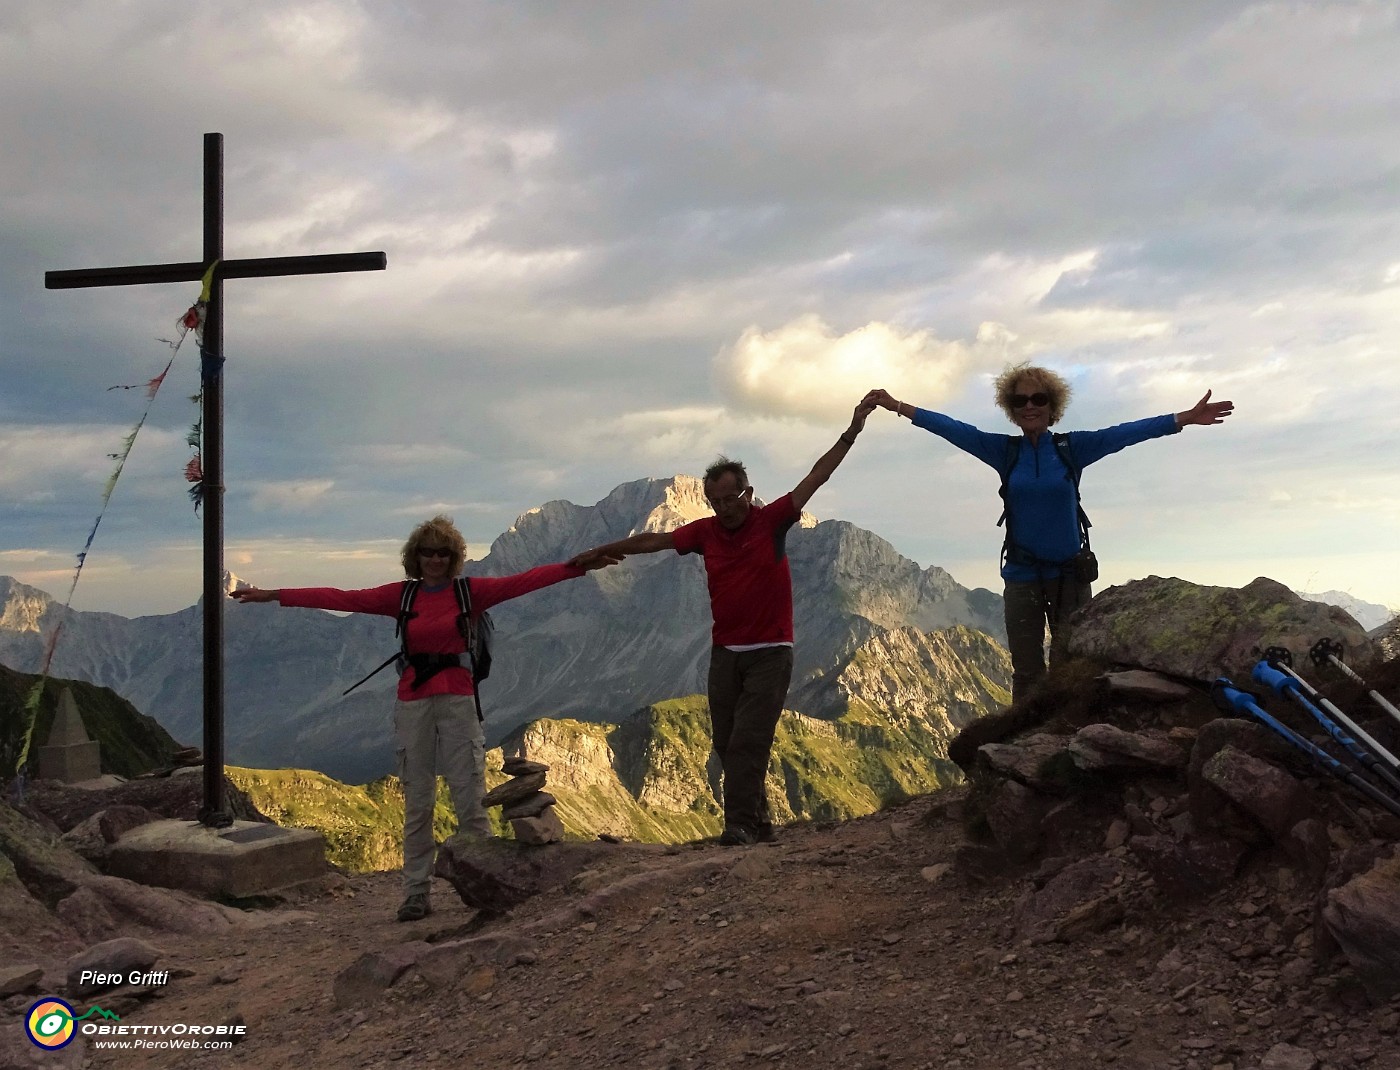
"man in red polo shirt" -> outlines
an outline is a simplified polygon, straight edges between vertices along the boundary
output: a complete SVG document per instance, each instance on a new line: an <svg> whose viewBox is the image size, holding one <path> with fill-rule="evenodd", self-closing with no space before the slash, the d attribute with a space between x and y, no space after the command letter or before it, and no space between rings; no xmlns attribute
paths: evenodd
<svg viewBox="0 0 1400 1070"><path fill-rule="evenodd" d="M740 462L721 457L704 473L704 493L715 514L666 533L642 533L595 548L575 557L569 564L587 568L593 559L666 550L703 555L713 619L708 694L714 746L722 765L725 826L719 842L728 845L743 845L774 838L765 784L775 730L786 696L793 668L793 599L784 538L815 491L828 480L854 443L874 405L863 402L856 408L850 425L793 491L766 505L755 505L746 470Z"/></svg>

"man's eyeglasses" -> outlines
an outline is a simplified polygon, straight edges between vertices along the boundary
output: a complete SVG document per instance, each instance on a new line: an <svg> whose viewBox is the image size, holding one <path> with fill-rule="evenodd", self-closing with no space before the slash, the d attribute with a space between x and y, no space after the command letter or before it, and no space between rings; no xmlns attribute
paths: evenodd
<svg viewBox="0 0 1400 1070"><path fill-rule="evenodd" d="M445 547L436 547L432 548L420 547L417 552L419 557L432 558L450 558L452 555L452 549Z"/></svg>
<svg viewBox="0 0 1400 1070"><path fill-rule="evenodd" d="M750 488L746 488L745 490L736 494L731 494L716 498L707 496L706 500L713 510L730 507L742 500L748 495Z"/></svg>
<svg viewBox="0 0 1400 1070"><path fill-rule="evenodd" d="M1047 406L1050 401L1049 394L1042 392L1037 392L1029 395L1017 393L1011 395L1010 400L1012 408L1020 408L1029 404L1039 407Z"/></svg>

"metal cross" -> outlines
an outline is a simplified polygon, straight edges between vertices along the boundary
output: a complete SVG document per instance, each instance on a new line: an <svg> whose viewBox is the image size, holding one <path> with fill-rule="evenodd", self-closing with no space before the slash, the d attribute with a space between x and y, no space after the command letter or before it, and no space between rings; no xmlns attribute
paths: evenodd
<svg viewBox="0 0 1400 1070"><path fill-rule="evenodd" d="M205 492L203 499L203 802L198 819L210 828L231 825L232 817L224 808L224 682L223 659L224 624L223 399L221 366L223 357L223 280L386 269L387 259L384 251L232 260L223 260L223 134L204 134L203 203L203 258L201 262L117 267L46 272L45 288L58 289L199 281L215 263L204 325L203 367L214 371L203 374L204 415L202 456Z"/></svg>

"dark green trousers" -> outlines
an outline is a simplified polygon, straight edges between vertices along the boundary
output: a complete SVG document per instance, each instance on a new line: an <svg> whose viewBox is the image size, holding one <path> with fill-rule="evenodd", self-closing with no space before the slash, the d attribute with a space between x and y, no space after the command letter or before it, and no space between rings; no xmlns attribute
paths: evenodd
<svg viewBox="0 0 1400 1070"><path fill-rule="evenodd" d="M773 646L738 653L716 645L712 650L708 681L708 691L713 743L723 771L723 805L726 827L741 827L753 833L771 822L765 783L775 731L786 698L793 667L793 650L787 646Z"/></svg>
<svg viewBox="0 0 1400 1070"><path fill-rule="evenodd" d="M1071 614L1091 599L1091 585L1079 583L1068 575L1027 583L1006 582L1004 594L1005 623L1013 672L1013 703L1020 702L1046 673L1045 642L1047 626L1051 637L1051 661L1056 661L1064 653L1065 623Z"/></svg>

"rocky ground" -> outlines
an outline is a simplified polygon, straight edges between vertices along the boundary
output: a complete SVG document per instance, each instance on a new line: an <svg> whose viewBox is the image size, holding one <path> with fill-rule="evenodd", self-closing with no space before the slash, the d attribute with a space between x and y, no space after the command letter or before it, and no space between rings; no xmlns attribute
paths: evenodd
<svg viewBox="0 0 1400 1070"><path fill-rule="evenodd" d="M158 941L172 979L145 998L120 993L93 998L131 1023L247 1023L247 1036L229 1052L101 1051L80 1041L39 1064L140 1067L249 1065L273 1070L404 1065L678 1068L786 1064L808 1067L1069 1070L1098 1066L1155 1070L1400 1067L1400 1002L1373 1006L1341 958L1314 964L1314 894L1295 871L1264 860L1221 893L1181 904L1163 899L1138 871L1124 867L1114 913L1055 914L1036 892L1070 860L1042 861L1034 872L982 874L967 860L962 788L842 825L790 827L776 844L745 848L616 846L560 892L531 899L505 918L487 921L461 903L450 884L437 880L431 918L408 926L392 920L400 892L394 874L331 878L313 894L273 909L286 923L200 938L165 934ZM387 990L341 976L363 956L422 940L443 948L474 938L487 950L409 969ZM32 994L5 1001L6 1032L17 1031ZM1106 847L1096 860L1126 859L1125 847Z"/></svg>
<svg viewBox="0 0 1400 1070"><path fill-rule="evenodd" d="M1244 683L1260 639L1287 644L1284 616L1318 612L1266 579L1223 595L1232 605L1201 606L1202 590L1154 577L1115 589L1098 627L1087 610L1073 636L1086 648L1017 708L972 722L948 751L971 775L969 786L908 800L849 823L789 825L775 843L742 848L565 843L534 848L456 843L440 854L432 917L406 926L392 920L401 895L396 874L331 875L296 897L239 912L99 873L103 850L133 822L185 814L182 802L139 795L189 786L127 784L120 797L32 790L28 814L0 807L0 1068L251 1066L273 1070L440 1065L550 1069L623 1065L650 1070L776 1065L835 1070L1382 1070L1400 1067L1400 818L1317 772L1261 725L1224 711L1200 685L1223 672ZM247 1034L229 1050L107 1050L82 1037L60 1052L41 1052L24 1038L25 1015L44 993L70 996L79 1015L99 1004L127 1026L242 1025ZM168 972L162 983L79 996L67 981L70 957L115 936L135 938L140 968ZM1328 692L1396 753L1400 728L1359 689L1331 681ZM488 904L493 868L511 878L552 869L551 879L489 916L466 903ZM1361 652L1369 642L1354 621L1298 618L1291 641L1299 659L1317 635L1341 634ZM1400 660L1367 675L1391 702L1400 702ZM1318 729L1292 711L1293 729L1318 739ZM1282 718L1289 703L1273 695L1267 703ZM1165 610L1185 605L1175 632ZM1127 638L1117 622L1143 621Z"/></svg>

